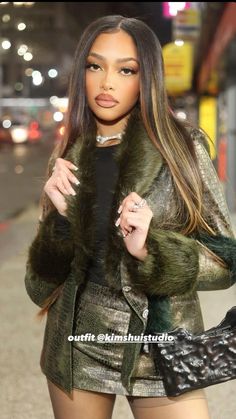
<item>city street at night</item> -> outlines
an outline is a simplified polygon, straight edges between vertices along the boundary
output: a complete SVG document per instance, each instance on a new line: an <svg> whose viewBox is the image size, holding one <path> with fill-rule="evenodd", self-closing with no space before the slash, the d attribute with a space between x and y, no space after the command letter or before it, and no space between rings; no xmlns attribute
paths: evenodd
<svg viewBox="0 0 236 419"><path fill-rule="evenodd" d="M236 363L236 310L236 9L236 2L0 2L0 378L0 419L234 419L236 411ZM167 336L165 349L161 352L159 334ZM202 333L221 324L216 334L210 331L206 337ZM163 370L162 359L169 365ZM167 383L172 386L172 393L167 390Z"/></svg>

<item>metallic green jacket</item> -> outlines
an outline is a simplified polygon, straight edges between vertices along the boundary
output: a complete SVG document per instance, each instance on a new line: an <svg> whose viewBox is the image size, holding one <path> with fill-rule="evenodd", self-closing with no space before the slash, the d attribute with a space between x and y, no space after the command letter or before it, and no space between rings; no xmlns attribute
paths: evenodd
<svg viewBox="0 0 236 419"><path fill-rule="evenodd" d="M179 326L185 327L194 333L204 329L197 291L223 289L230 287L234 282L232 273L228 266L214 259L212 252L193 236L187 237L181 234L181 223L177 211L177 199L172 177L169 170L160 153L150 140L138 114L134 113L130 116L123 140L116 151L116 158L119 165L119 176L111 209L106 254L103 261L107 280L112 288L122 290L127 302L133 308L128 333L138 335L148 330L167 331ZM58 285L63 284L60 295L49 309L40 363L42 367L50 365L51 376L65 391L72 392L72 344L67 339L72 333L76 297L86 280L86 271L89 258L95 254L94 239L95 180L94 165L95 138L92 132L84 141L77 140L64 157L74 163L79 169L76 173L80 182L76 196L65 196L68 206L67 214L70 227L68 234L63 236L58 233L58 214L56 210L48 214L40 225L36 236L29 248L29 254L26 266L25 285L28 294L34 303L41 307L46 298L51 295ZM234 237L224 196L215 170L209 156L204 135L200 131L193 129L191 135L203 182L203 199L205 206L205 217L216 232L229 237ZM147 200L153 214L147 238L148 255L144 261L140 261L127 252L120 231L115 225L119 204L132 190ZM124 387L130 389L130 381L142 343L125 345L121 377Z"/></svg>

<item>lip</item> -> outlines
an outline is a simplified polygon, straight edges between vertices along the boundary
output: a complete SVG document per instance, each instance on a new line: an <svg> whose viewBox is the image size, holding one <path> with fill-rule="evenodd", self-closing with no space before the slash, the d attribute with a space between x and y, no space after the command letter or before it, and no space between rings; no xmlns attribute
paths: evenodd
<svg viewBox="0 0 236 419"><path fill-rule="evenodd" d="M118 103L118 102L113 96L106 94L98 94L100 95L96 96L95 100L98 101L107 102Z"/></svg>
<svg viewBox="0 0 236 419"><path fill-rule="evenodd" d="M118 102L117 101L101 100L95 99L96 102L99 106L107 108L111 107L115 107L113 106L117 105Z"/></svg>

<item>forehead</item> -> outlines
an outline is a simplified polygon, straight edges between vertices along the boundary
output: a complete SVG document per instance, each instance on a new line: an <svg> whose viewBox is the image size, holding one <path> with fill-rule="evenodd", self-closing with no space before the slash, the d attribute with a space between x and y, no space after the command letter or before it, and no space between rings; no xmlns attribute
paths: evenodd
<svg viewBox="0 0 236 419"><path fill-rule="evenodd" d="M137 58L137 49L132 37L124 31L120 30L119 32L111 33L105 33L99 34L90 48L90 52L95 52L102 55L116 58L117 57L121 58L126 56L131 57Z"/></svg>

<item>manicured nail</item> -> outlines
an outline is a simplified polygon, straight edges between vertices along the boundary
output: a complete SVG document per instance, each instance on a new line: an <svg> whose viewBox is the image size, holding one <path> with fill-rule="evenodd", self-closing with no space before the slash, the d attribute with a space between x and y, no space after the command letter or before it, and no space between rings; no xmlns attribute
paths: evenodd
<svg viewBox="0 0 236 419"><path fill-rule="evenodd" d="M120 206L117 212L120 214L122 210L122 206Z"/></svg>
<svg viewBox="0 0 236 419"><path fill-rule="evenodd" d="M73 165L73 170L76 170L77 172L78 168L79 167L74 166Z"/></svg>
<svg viewBox="0 0 236 419"><path fill-rule="evenodd" d="M76 185L79 185L80 183L79 179L78 181L77 179L75 182Z"/></svg>
<svg viewBox="0 0 236 419"><path fill-rule="evenodd" d="M120 218L118 218L115 223L115 226L118 227L120 223Z"/></svg>

